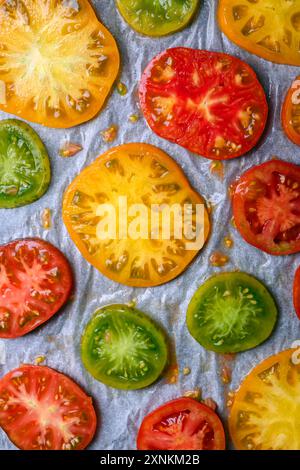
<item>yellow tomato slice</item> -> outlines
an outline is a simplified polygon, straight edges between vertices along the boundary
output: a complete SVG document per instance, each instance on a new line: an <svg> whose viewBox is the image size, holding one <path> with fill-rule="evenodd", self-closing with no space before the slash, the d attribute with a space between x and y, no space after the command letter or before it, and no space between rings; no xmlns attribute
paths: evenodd
<svg viewBox="0 0 300 470"><path fill-rule="evenodd" d="M119 53L114 39L107 29L99 22L89 0L76 0L72 1L60 0L0 0L0 109L37 123L56 128L68 128L89 120L99 112L116 78L119 68Z"/></svg>
<svg viewBox="0 0 300 470"><path fill-rule="evenodd" d="M156 147L147 144L135 143L118 146L110 150L98 158L75 178L65 193L63 205L63 218L72 239L84 257L101 272L110 279L129 286L146 287L165 283L176 277L186 268L202 247L208 236L210 223L208 214L204 206L204 216L202 220L202 245L192 250L185 232L181 238L176 234L174 222L170 224L170 237L162 236L165 219L160 216L153 225L151 221L152 205L157 205L158 214L165 205L172 206L176 204L183 209L185 205L189 205L191 217L190 223L201 232L196 205L205 205L202 197L193 190L181 169L170 157ZM99 228L107 216L102 210L104 203L113 207L117 216L115 233ZM126 200L128 217L127 222L120 208L120 199ZM137 212L136 217L131 211L134 203L145 207L145 213ZM141 230L142 225L147 230L146 237ZM136 234L133 229L136 222Z"/></svg>
<svg viewBox="0 0 300 470"><path fill-rule="evenodd" d="M245 378L235 396L229 420L230 433L236 448L240 450L300 450L300 372L299 355L296 350L286 350L265 360L252 370L249 375Z"/></svg>
<svg viewBox="0 0 300 470"><path fill-rule="evenodd" d="M221 29L229 38L233 42L252 53L273 62L300 66L300 4L299 0L256 0L219 0L218 16Z"/></svg>

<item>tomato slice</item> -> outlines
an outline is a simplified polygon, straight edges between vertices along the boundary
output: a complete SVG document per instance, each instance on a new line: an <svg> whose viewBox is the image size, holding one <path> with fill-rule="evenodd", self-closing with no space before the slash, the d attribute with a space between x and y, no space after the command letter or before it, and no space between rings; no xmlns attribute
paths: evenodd
<svg viewBox="0 0 300 470"><path fill-rule="evenodd" d="M296 352L292 350L287 350L266 359L253 369L243 381L235 396L229 419L230 433L235 446L239 450L300 450L300 431L299 427L300 411L300 365L295 363L293 356Z"/></svg>
<svg viewBox="0 0 300 470"><path fill-rule="evenodd" d="M294 307L298 317L299 317L300 320L300 266L299 266L295 273L293 287L293 297Z"/></svg>
<svg viewBox="0 0 300 470"><path fill-rule="evenodd" d="M66 376L50 368L42 366L25 365L11 371L0 380L0 425L14 444L22 450L81 450L87 447L94 435L96 428L96 416L92 401L78 385Z"/></svg>
<svg viewBox="0 0 300 470"><path fill-rule="evenodd" d="M48 320L64 305L70 295L72 284L72 274L68 261L61 252L48 242L38 239L28 239L14 241L0 247L0 338L15 338L26 334Z"/></svg>
<svg viewBox="0 0 300 470"><path fill-rule="evenodd" d="M114 388L130 390L144 388L156 381L165 368L168 356L168 347L164 331L142 312L126 305L110 305L97 310L85 329L82 339L81 353L83 362L88 371L98 380Z"/></svg>
<svg viewBox="0 0 300 470"><path fill-rule="evenodd" d="M225 354L241 352L255 347L267 339L274 328L277 316L277 310L274 300L263 284L253 277L245 273L239 272L228 272L211 277L196 291L189 305L187 313L187 325L191 335L206 349Z"/></svg>
<svg viewBox="0 0 300 470"><path fill-rule="evenodd" d="M178 205L183 208L186 203L192 208L192 224L197 224L196 205L203 205L204 201L191 187L179 166L167 155L157 148L146 144L126 144L110 150L98 158L73 181L65 193L63 205L63 218L71 238L86 259L106 276L115 281L126 285L140 287L154 286L168 282L184 271L201 248L189 249L186 237L176 238L174 228L170 230L170 237L164 239L162 233L162 217L157 223L157 238L153 239L150 233L145 237L137 235L134 239L129 232L134 218L122 216L122 225L126 225L120 234L120 217L117 217L115 234L111 234L102 227L105 219L101 216L103 204L108 204L114 208L116 214L120 213L119 199L125 197L128 213L132 205L139 204L145 207L146 213L140 214L141 226L151 226L151 213L153 205L160 207ZM208 237L210 226L208 214L204 206L203 244Z"/></svg>
<svg viewBox="0 0 300 470"><path fill-rule="evenodd" d="M224 160L238 157L246 153L256 145L265 128L268 112L268 107L264 91L252 68L244 62L232 56L221 53L196 50L181 47L167 50L154 58L147 67L142 77L140 85L140 102L145 117L152 130L161 137L178 144L192 152L211 159Z"/></svg>
<svg viewBox="0 0 300 470"><path fill-rule="evenodd" d="M300 65L300 8L298 0L277 0L275 3L274 0L219 0L218 15L220 27L230 40L251 53L255 54L265 59L273 62L298 66Z"/></svg>
<svg viewBox="0 0 300 470"><path fill-rule="evenodd" d="M191 398L180 398L171 401L158 408L145 417L140 427L137 439L137 448L140 450L225 450L225 435L222 423L216 413L209 407Z"/></svg>
<svg viewBox="0 0 300 470"><path fill-rule="evenodd" d="M292 84L287 94L283 105L282 112L282 122L283 128L288 138L295 144L300 146L300 88L300 75Z"/></svg>
<svg viewBox="0 0 300 470"><path fill-rule="evenodd" d="M53 1L45 0L34 1L30 0L1 0L0 5L0 109L19 116L27 120L55 128L68 128L90 120L100 111L108 95L117 75L119 67L119 53L114 39L107 29L99 22L89 0L76 0L72 1L58 0Z"/></svg>
<svg viewBox="0 0 300 470"><path fill-rule="evenodd" d="M9 119L0 121L0 208L12 208L25 205L33 202L38 199L47 191L50 181L51 176L50 165L47 150L37 134L28 124L17 120Z"/></svg>
<svg viewBox="0 0 300 470"><path fill-rule="evenodd" d="M274 159L260 165L252 167L241 176L235 188L233 199L234 220L238 230L247 242L272 255L286 255L300 251L300 166L280 160Z"/></svg>
<svg viewBox="0 0 300 470"><path fill-rule="evenodd" d="M122 16L133 29L142 34L152 36L163 36L180 30L188 24L192 18L199 4L199 0L168 0L167 2L164 0L117 0L117 5Z"/></svg>

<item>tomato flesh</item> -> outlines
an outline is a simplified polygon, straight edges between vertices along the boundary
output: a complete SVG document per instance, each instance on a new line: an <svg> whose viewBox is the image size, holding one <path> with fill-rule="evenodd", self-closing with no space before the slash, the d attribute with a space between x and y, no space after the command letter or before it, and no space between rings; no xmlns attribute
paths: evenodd
<svg viewBox="0 0 300 470"><path fill-rule="evenodd" d="M81 352L83 362L88 371L98 380L112 387L122 389L137 389L146 387L155 381L160 376L166 365L168 354L168 348L163 331L149 318L145 314L134 308L123 305L110 305L97 311L87 326L83 335Z"/></svg>
<svg viewBox="0 0 300 470"><path fill-rule="evenodd" d="M87 447L94 435L96 427L96 415L91 400L76 383L66 376L44 366L25 365L10 372L0 379L0 425L14 444L22 450L81 450Z"/></svg>
<svg viewBox="0 0 300 470"><path fill-rule="evenodd" d="M158 408L145 417L140 427L137 439L137 448L140 450L225 450L225 433L221 422L218 416L212 409L201 403L189 398L181 398L169 402Z"/></svg>
<svg viewBox="0 0 300 470"><path fill-rule="evenodd" d="M0 338L14 338L25 335L52 317L66 302L70 295L72 284L72 273L68 262L61 252L49 243L38 239L25 239L14 241L0 247Z"/></svg>
<svg viewBox="0 0 300 470"><path fill-rule="evenodd" d="M101 109L108 95L117 75L119 67L119 53L114 39L109 32L98 20L89 0L76 0L69 2L62 0L51 1L13 0L1 0L0 5L0 109L33 122L56 128L68 128L83 123L94 117Z"/></svg>
<svg viewBox="0 0 300 470"><path fill-rule="evenodd" d="M38 199L47 191L50 181L51 176L50 171L50 165L47 150L37 134L29 125L21 121L10 119L0 121L0 208L12 208L25 205L33 202Z"/></svg>
<svg viewBox="0 0 300 470"><path fill-rule="evenodd" d="M228 37L232 41L244 49L265 59L273 62L299 66L300 64L300 51L299 47L300 39L300 9L298 0L263 0L219 0L218 13L219 23L222 30Z"/></svg>
<svg viewBox="0 0 300 470"><path fill-rule="evenodd" d="M233 204L234 218L237 228L245 240L249 243L264 251L273 255L286 255L300 251L300 166L279 160L274 159L260 165L252 167L241 176L236 185L233 196Z"/></svg>
<svg viewBox="0 0 300 470"><path fill-rule="evenodd" d="M283 128L287 136L291 141L297 145L300 145L300 98L299 100L300 92L300 75L292 84L287 94L283 105L282 112L282 122Z"/></svg>
<svg viewBox="0 0 300 470"><path fill-rule="evenodd" d="M65 193L63 205L63 219L73 241L86 259L106 276L115 281L129 286L145 287L163 284L175 278L184 271L202 247L208 236L210 228L209 217L202 198L192 188L178 165L167 155L157 148L146 144L126 144L110 150L98 158L73 181ZM200 241L199 248L189 249L185 236L175 238L174 230L170 230L170 237L164 239L162 235L162 218L157 222L158 234L157 239L153 239L149 229L145 237L137 233L132 238L129 233L131 218L122 217L126 224L125 235L120 236L120 220L116 221L116 230L111 234L102 227L103 218L99 212L105 203L115 208L115 213L119 214L119 197L125 198L128 209L137 204L142 205L146 212L141 215L141 225L147 224L147 230L150 225L152 206L172 205L177 204L183 207L187 203L192 209L192 223L196 224L196 205L202 205L204 213L203 228L203 241Z"/></svg>
<svg viewBox="0 0 300 470"><path fill-rule="evenodd" d="M117 5L121 14L133 29L142 34L152 36L163 36L178 31L187 25L197 9L199 2L198 0L168 0L168 2L161 0L117 0Z"/></svg>
<svg viewBox="0 0 300 470"><path fill-rule="evenodd" d="M187 313L187 326L192 336L206 349L225 354L240 352L255 347L269 337L274 327L277 316L277 310L274 300L264 285L250 275L240 272L232 272L230 273L223 273L212 277L203 284L195 293L189 305Z"/></svg>
<svg viewBox="0 0 300 470"><path fill-rule="evenodd" d="M203 51L185 48L174 48L165 51L153 59L147 67L142 77L139 91L142 110L147 121L152 130L161 137L178 144L192 152L211 159L224 160L238 157L246 153L256 145L264 130L268 113L268 107L264 91L252 68L242 61L234 57L222 53Z"/></svg>
<svg viewBox="0 0 300 470"><path fill-rule="evenodd" d="M300 377L299 354L294 350L287 350L266 359L256 366L243 381L235 395L229 418L229 425L230 433L236 449L241 450L300 450L300 433L299 429L300 409Z"/></svg>

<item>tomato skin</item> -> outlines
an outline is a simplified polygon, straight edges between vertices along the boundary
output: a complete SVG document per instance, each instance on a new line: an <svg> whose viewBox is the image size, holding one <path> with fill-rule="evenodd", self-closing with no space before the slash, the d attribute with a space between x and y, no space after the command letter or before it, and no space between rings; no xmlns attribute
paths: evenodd
<svg viewBox="0 0 300 470"><path fill-rule="evenodd" d="M225 450L226 445L224 428L220 419L212 409L205 405L191 398L179 398L164 404L148 414L144 419L140 427L137 438L137 450ZM166 422L171 415L176 423L173 430L171 425L168 434ZM207 426L209 428L207 441L205 441L205 430ZM191 428L187 431L188 425ZM186 423L183 426L182 422Z"/></svg>
<svg viewBox="0 0 300 470"><path fill-rule="evenodd" d="M293 301L295 310L298 317L300 320L300 265L295 272L293 287Z"/></svg>
<svg viewBox="0 0 300 470"><path fill-rule="evenodd" d="M300 146L300 132L297 132L293 123L293 108L299 108L299 102L300 80L300 76L298 76L289 89L286 95L283 106L281 116L283 129L288 138L296 145ZM293 101L296 97L296 103L293 103ZM300 125L299 128L300 131Z"/></svg>
<svg viewBox="0 0 300 470"><path fill-rule="evenodd" d="M91 398L71 379L65 375L45 366L24 365L11 371L0 379L0 425L12 442L21 450L82 450L87 447L92 440L96 431L97 419ZM52 412L57 421L57 417L66 423L70 434L82 432L79 442L69 444L63 439L61 429L57 426L55 421L51 422ZM35 408L30 409L27 403L22 402L22 395L25 390L37 401ZM48 413L48 421L47 425L39 423L39 407L43 411ZM52 428L52 445L47 444L46 435ZM75 414L77 422L73 424L68 422L69 416ZM15 399L15 404L6 404L13 395ZM39 432L45 437L39 444L38 439ZM61 396L70 402L59 402ZM56 413L61 406L61 415ZM46 384L44 391L40 383Z"/></svg>
<svg viewBox="0 0 300 470"><path fill-rule="evenodd" d="M298 218L298 213L300 208L298 194L298 189L300 186L300 166L278 159L273 159L260 165L255 166L246 171L238 180L234 186L233 198L232 199L234 219L237 228L240 233L246 242L267 253L276 256L293 254L300 251L300 238L298 234L299 223ZM256 191L264 191L259 186L267 183L271 186L273 175L282 175L285 181L294 181L296 186L294 190L296 193L294 207L297 212L295 226L297 230L296 235L289 240L281 240L275 243L276 236L272 234L273 227L272 222L276 226L277 220L273 221L271 211L269 218L270 226L270 236L267 231L266 234L262 233L257 235L252 229L252 227L246 215L246 206L247 200L250 200L248 194L256 194L258 201L260 196ZM286 213L286 217L289 215L288 210L293 210L284 206ZM271 204L269 210L274 211ZM266 229L269 229L269 227L266 223ZM288 188L288 190L293 190L293 188ZM269 190L265 190L267 194Z"/></svg>
<svg viewBox="0 0 300 470"><path fill-rule="evenodd" d="M225 160L239 157L250 151L258 142L264 131L268 114L268 105L264 91L254 71L248 64L233 56L223 53L177 47L165 51L153 58L146 68L141 79L139 93L141 107L146 120L151 129L159 136L177 144L198 155L214 160Z"/></svg>
<svg viewBox="0 0 300 470"><path fill-rule="evenodd" d="M4 280L2 286L0 283L0 311L1 327L5 319L6 312L10 312L8 328L0 329L0 338L16 338L27 334L50 319L66 302L70 296L73 286L73 275L69 263L63 254L58 249L48 242L37 238L27 238L12 241L7 244L0 246L0 269L4 275L5 271L10 270L10 275L15 277L13 283L9 284ZM45 289L45 282L47 283L47 287L50 291L50 295L59 296L53 301L50 299L45 298L44 303L39 300L36 302L34 297L30 297L30 291L26 292L22 290L23 284L29 281L30 289L33 289L34 282L29 275L20 282L18 275L20 275L20 262L14 258L22 251L23 261L27 256L31 259L31 263L38 261L36 255L49 257L42 266L41 262L37 267L42 268L42 272L50 272L49 283L46 278L42 278L43 286L41 289ZM36 309L41 309L39 317L34 317L27 321L20 324L20 318L23 318L25 310L20 311L17 304L15 305L11 297L18 300L18 294L20 297L19 304L29 306L36 305ZM12 327L10 327L10 321L12 321ZM51 277L53 271L54 278Z"/></svg>

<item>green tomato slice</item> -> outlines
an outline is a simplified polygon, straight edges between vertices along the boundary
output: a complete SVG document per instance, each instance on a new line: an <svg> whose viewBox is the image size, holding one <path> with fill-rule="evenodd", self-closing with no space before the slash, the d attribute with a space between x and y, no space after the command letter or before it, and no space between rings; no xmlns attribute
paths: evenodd
<svg viewBox="0 0 300 470"><path fill-rule="evenodd" d="M51 176L49 160L47 150L36 132L27 123L14 119L0 121L0 208L13 208L25 205L33 202L41 197L46 191L49 185Z"/></svg>
<svg viewBox="0 0 300 470"><path fill-rule="evenodd" d="M163 371L166 365L168 356L168 347L164 332L150 318L140 311L125 305L110 305L97 310L83 333L81 347L81 354L83 363L87 370L98 380L114 388L131 390L143 388L156 381Z"/></svg>
<svg viewBox="0 0 300 470"><path fill-rule="evenodd" d="M205 348L222 354L241 352L255 347L267 339L270 335L275 325L277 317L277 308L272 296L262 283L248 274L239 272L219 274L208 279L195 293L189 305L187 313L187 324L190 334Z"/></svg>
<svg viewBox="0 0 300 470"><path fill-rule="evenodd" d="M139 33L151 36L163 36L180 30L188 24L192 18L199 4L199 0L116 0L120 13L128 24Z"/></svg>

